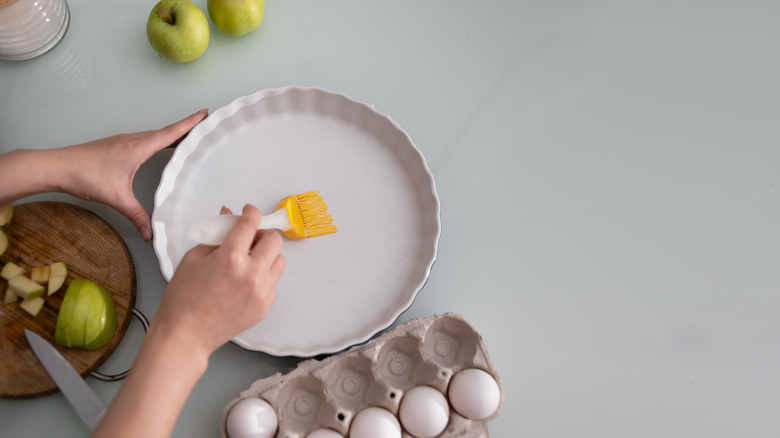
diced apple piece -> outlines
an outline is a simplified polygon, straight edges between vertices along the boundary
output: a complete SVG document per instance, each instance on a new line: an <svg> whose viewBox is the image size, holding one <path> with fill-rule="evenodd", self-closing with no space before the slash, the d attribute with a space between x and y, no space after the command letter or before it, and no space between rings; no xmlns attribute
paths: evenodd
<svg viewBox="0 0 780 438"><path fill-rule="evenodd" d="M50 275L47 292L47 295L51 295L55 293L61 289L66 279L66 276L59 276L51 277Z"/></svg>
<svg viewBox="0 0 780 438"><path fill-rule="evenodd" d="M4 266L0 272L0 277L5 278L3 279L9 280L14 277L24 274L24 269L12 262L7 262Z"/></svg>
<svg viewBox="0 0 780 438"><path fill-rule="evenodd" d="M50 266L46 265L48 266L44 266L36 267L32 268L30 274L30 279L34 282L43 285L47 284L49 280L50 272Z"/></svg>
<svg viewBox="0 0 780 438"><path fill-rule="evenodd" d="M29 278L23 275L19 275L8 280L8 285L9 289L18 296L25 300L42 296L45 291L44 287L34 282Z"/></svg>
<svg viewBox="0 0 780 438"><path fill-rule="evenodd" d="M49 273L50 277L57 276L67 276L67 272L68 273L66 264L63 262L57 262L51 264Z"/></svg>
<svg viewBox="0 0 780 438"><path fill-rule="evenodd" d="M10 223L11 219L13 215L13 207L12 203L7 203L7 204L0 206L0 226L4 226Z"/></svg>
<svg viewBox="0 0 780 438"><path fill-rule="evenodd" d="M8 288L7 287L4 299L4 304L10 304L15 302L18 301L19 297Z"/></svg>
<svg viewBox="0 0 780 438"><path fill-rule="evenodd" d="M68 272L66 264L63 262L57 262L49 265L49 275L47 295L51 295L56 292L61 288L65 281Z"/></svg>
<svg viewBox="0 0 780 438"><path fill-rule="evenodd" d="M20 306L22 308L34 317L38 315L42 308L45 302L44 298L39 296L40 297L36 297L23 300Z"/></svg>
<svg viewBox="0 0 780 438"><path fill-rule="evenodd" d="M4 230L0 229L0 255L1 255L7 250L9 242L8 239L7 235Z"/></svg>

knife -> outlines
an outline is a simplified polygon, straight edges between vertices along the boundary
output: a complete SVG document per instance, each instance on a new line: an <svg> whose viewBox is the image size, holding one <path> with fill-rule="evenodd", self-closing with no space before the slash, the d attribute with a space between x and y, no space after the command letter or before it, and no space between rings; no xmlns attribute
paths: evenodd
<svg viewBox="0 0 780 438"><path fill-rule="evenodd" d="M103 404L75 369L60 353L56 348L36 333L26 328L24 333L34 352L39 360L81 419L92 432L97 427L106 410Z"/></svg>

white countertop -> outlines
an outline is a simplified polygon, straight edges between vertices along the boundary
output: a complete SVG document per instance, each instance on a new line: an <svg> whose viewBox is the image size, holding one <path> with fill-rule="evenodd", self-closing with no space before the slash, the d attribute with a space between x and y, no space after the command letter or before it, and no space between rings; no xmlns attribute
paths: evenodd
<svg viewBox="0 0 780 438"><path fill-rule="evenodd" d="M244 94L285 85L311 85L346 94L390 115L413 138L434 174L443 211L439 253L426 286L396 324L446 311L463 314L480 332L504 383L505 406L489 427L493 437L776 437L780 431L780 231L780 155L778 121L780 114L780 3L763 1L459 1L327 2L312 0L269 1L260 30L236 40L213 31L210 47L198 61L181 66L158 58L145 39L145 23L153 2L70 0L71 24L64 40L51 53L27 62L0 61L0 150L65 146L119 133L158 128L203 108L215 109ZM215 437L223 407L256 379L296 366L297 358L277 358L229 344L218 350L176 424L175 437ZM34 400L0 400L0 428L2 436L85 436L87 432L60 393ZM108 220L128 242L139 275L137 307L152 317L165 286L151 245L144 243L127 220L105 207L46 194L86 206ZM136 193L150 210L156 187L171 151L163 151L142 167L136 179ZM130 365L144 332L134 321L118 351L100 371L117 373ZM87 380L106 404L122 384Z"/></svg>

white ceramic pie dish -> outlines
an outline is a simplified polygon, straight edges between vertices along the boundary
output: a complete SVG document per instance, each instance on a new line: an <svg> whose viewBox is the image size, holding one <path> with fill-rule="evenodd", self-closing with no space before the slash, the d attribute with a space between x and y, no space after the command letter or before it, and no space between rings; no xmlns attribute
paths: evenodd
<svg viewBox="0 0 780 438"><path fill-rule="evenodd" d="M389 117L346 95L312 87L286 87L259 91L237 99L219 109L194 128L179 145L164 170L156 194L153 216L154 246L164 278L169 281L183 255L195 244L185 237L186 230L199 219L217 214L223 204L238 212L246 202L258 206L264 214L272 212L284 196L320 189L339 228L339 233L284 243L282 251L288 265L277 286L276 301L263 321L233 339L239 346L280 356L289 355L303 357L336 352L362 342L393 323L400 313L409 307L427 279L435 259L441 230L439 202L432 173L411 138Z"/></svg>

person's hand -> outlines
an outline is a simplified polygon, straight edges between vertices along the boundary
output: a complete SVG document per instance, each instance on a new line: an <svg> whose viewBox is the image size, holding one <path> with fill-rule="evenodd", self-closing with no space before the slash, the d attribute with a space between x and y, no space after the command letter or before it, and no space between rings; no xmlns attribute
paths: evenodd
<svg viewBox="0 0 780 438"><path fill-rule="evenodd" d="M166 329L184 338L189 346L200 347L207 356L238 334L259 322L266 314L275 297L275 284L281 276L286 264L285 259L279 254L282 244L282 239L278 232L267 230L258 230L261 218L260 212L255 206L246 205L241 217L229 234L225 243L218 247L202 245L192 248L182 259L162 298L154 321L165 325Z"/></svg>
<svg viewBox="0 0 780 438"><path fill-rule="evenodd" d="M166 437L171 435L177 417L194 386L207 369L209 358L216 349L263 318L274 300L276 283L285 268L285 259L279 254L283 238L275 231L257 229L261 219L260 211L252 206L245 206L242 215L221 247L198 245L185 254L163 295L156 313L130 372L94 433L94 437L141 436Z"/></svg>
<svg viewBox="0 0 780 438"><path fill-rule="evenodd" d="M132 188L134 176L141 165L157 152L177 142L207 116L207 110L201 110L191 116L158 130L127 134L122 134L78 145L63 148L59 151L68 164L67 168L73 172L59 190L80 198L105 204L117 210L131 221L147 242L152 238L150 215L134 195Z"/></svg>

